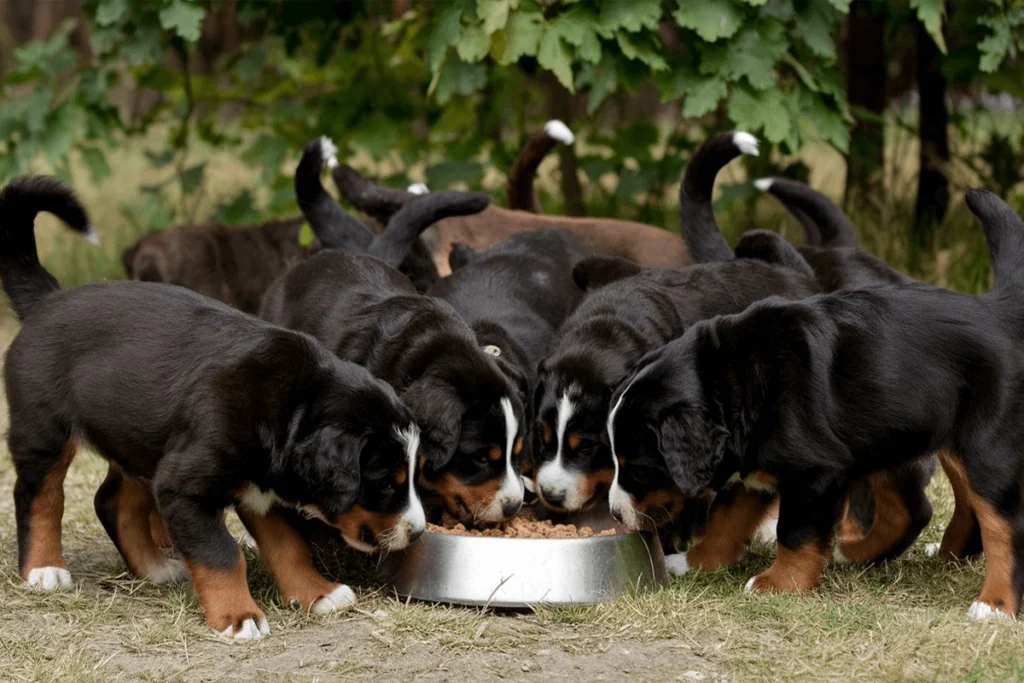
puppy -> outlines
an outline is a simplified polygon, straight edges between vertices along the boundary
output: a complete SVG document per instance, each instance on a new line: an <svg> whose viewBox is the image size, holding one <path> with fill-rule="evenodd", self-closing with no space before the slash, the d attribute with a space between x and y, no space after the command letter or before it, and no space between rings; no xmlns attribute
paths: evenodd
<svg viewBox="0 0 1024 683"><path fill-rule="evenodd" d="M809 274L757 260L739 260L688 267L680 270L648 270L619 259L597 258L584 261L573 271L577 284L588 290L584 300L556 333L540 366L535 397L535 423L533 451L537 464L535 486L542 503L555 510L582 510L601 499L612 479L612 463L607 441L606 421L612 393L643 355L677 337L697 321L726 311L739 312L752 302L776 294L803 298L818 290ZM747 133L730 133L713 138L698 150L683 180L683 188L693 185L693 173L716 173L720 166L745 151L756 151L756 141ZM779 239L781 250L793 249ZM714 154L712 161L703 163L706 154Z"/></svg>
<svg viewBox="0 0 1024 683"><path fill-rule="evenodd" d="M303 223L302 218L289 218L251 226L230 227L217 224L179 226L145 235L123 251L122 262L129 279L179 285L226 303L248 313L257 313L264 293L274 279L308 255L308 249L299 245L299 232Z"/></svg>
<svg viewBox="0 0 1024 683"><path fill-rule="evenodd" d="M270 288L260 315L269 321L312 334L340 357L363 365L374 375L389 382L413 412L422 430L420 484L465 523L496 523L516 514L523 500L523 486L517 465L526 425L523 405L513 384L504 375L493 357L481 349L474 333L448 303L418 294L408 279L388 264L400 261L412 236L443 216L480 211L489 201L486 195L453 192L428 194L404 206L392 219L386 230L371 243L366 254L327 248L291 270ZM349 224L359 222L335 204L339 218L335 229L350 235ZM310 220L316 230L324 227L320 219Z"/></svg>
<svg viewBox="0 0 1024 683"><path fill-rule="evenodd" d="M348 606L356 599L350 588L327 581L314 569L306 541L269 509L276 500L330 523L356 548L396 550L415 540L425 530L424 512L413 485L420 433L411 414L390 388L357 365L341 361L307 335L281 329L181 287L150 283L106 282L60 291L57 281L39 264L32 230L38 211L53 212L80 234L92 234L85 212L69 189L49 178L28 177L13 180L0 195L0 279L23 326L8 351L4 374L10 418L8 442L16 474L15 497L20 574L29 586L46 590L67 589L73 585L60 548L64 478L80 441L88 442L132 482L127 490L108 496L121 516L103 521L134 573L161 580L183 577L183 572L157 550L149 527L153 501L185 563L210 627L228 637L256 640L270 631L265 617L248 592L244 557L223 522L224 508L235 505L286 597L319 614Z"/></svg>
<svg viewBox="0 0 1024 683"><path fill-rule="evenodd" d="M1024 223L1006 204L988 192L970 191L966 202L982 222L992 258L995 285L986 295L970 296L920 284L841 291L797 302L769 299L738 315L724 316L692 326L684 336L646 357L615 395L607 426L616 457L616 472L609 496L612 514L629 527L636 527L659 499L720 488L730 477L754 478L779 491L778 553L771 567L747 582L748 591L806 591L818 583L846 489L853 479L937 451L953 486L958 508L971 510L979 522L986 563L986 583L967 615L977 620L1016 615L1024 582L1024 510L1021 499L1024 364L1020 341L1024 328ZM942 542L951 555L964 534L954 528Z"/></svg>
<svg viewBox="0 0 1024 683"><path fill-rule="evenodd" d="M837 561L870 564L896 557L911 545L930 521L933 510L925 492L935 469L934 458L927 456L858 480L851 488L836 555ZM850 288L906 284L915 281L876 258L856 248L857 240L851 223L844 213L826 197L802 183L786 179L772 178L755 181L756 186L779 197L808 230L808 241L820 243L797 247L802 262L810 265L823 293ZM681 198L684 216L688 211L696 220L683 222L683 232L696 259L702 262L729 260L733 257L715 222L714 215L705 209L711 189L706 181L695 199L685 193ZM786 255L773 253L771 249L776 242L755 232L746 234L743 246L737 245L735 257L760 258L781 264ZM752 511L767 500L761 496L752 501L742 493L737 496L737 506ZM745 525L737 524L738 514L721 512L741 534L753 524L753 519ZM709 557L704 548L697 547L694 554L707 569ZM713 532L711 536L722 538L727 534Z"/></svg>

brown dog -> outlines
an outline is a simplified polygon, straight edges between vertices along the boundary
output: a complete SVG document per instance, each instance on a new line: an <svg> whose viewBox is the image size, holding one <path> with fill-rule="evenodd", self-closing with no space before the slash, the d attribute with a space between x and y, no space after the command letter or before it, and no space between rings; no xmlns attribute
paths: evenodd
<svg viewBox="0 0 1024 683"><path fill-rule="evenodd" d="M302 216L241 227L229 227L219 224L185 225L145 235L122 252L122 261L129 279L180 285L226 303L247 313L257 313L265 291L276 278L308 255L309 250L299 244L299 232L303 223Z"/></svg>

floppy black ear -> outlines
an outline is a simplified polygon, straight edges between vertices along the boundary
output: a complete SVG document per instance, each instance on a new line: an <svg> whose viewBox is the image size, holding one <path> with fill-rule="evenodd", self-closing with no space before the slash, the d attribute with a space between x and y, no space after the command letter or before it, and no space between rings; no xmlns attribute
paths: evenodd
<svg viewBox="0 0 1024 683"><path fill-rule="evenodd" d="M735 257L760 260L796 270L810 277L814 277L814 272L806 261L794 247L778 234L763 230L752 230L743 234L735 248Z"/></svg>
<svg viewBox="0 0 1024 683"><path fill-rule="evenodd" d="M669 413L658 426L656 431L659 449L674 481L684 495L692 497L697 495L710 484L715 473L724 458L727 433L697 414Z"/></svg>
<svg viewBox="0 0 1024 683"><path fill-rule="evenodd" d="M581 260L573 269L572 274L574 281L579 288L584 291L604 286L614 281L639 274L642 269L637 263L619 257L595 256Z"/></svg>
<svg viewBox="0 0 1024 683"><path fill-rule="evenodd" d="M420 442L420 453L430 467L435 470L441 469L448 464L455 454L461 434L462 417L465 411L465 406L450 385L427 380L422 380L410 386L402 395L402 400L411 411L421 429Z"/></svg>
<svg viewBox="0 0 1024 683"><path fill-rule="evenodd" d="M276 449L271 456L271 475L281 483L281 495L289 495L291 489L313 495L316 503L329 515L337 515L349 509L358 499L361 478L360 457L367 440L363 435L353 435L333 427L322 427L315 430L306 437L295 442L290 452ZM298 502L301 494L291 496Z"/></svg>
<svg viewBox="0 0 1024 683"><path fill-rule="evenodd" d="M449 267L453 273L471 262L476 255L472 248L465 244L457 243L453 245L448 257Z"/></svg>

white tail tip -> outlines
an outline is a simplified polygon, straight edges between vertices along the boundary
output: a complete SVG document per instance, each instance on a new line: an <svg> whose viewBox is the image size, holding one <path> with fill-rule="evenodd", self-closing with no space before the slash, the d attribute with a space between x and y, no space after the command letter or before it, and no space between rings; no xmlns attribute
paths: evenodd
<svg viewBox="0 0 1024 683"><path fill-rule="evenodd" d="M754 186L759 190L763 192L768 192L770 189L774 181L774 179L770 177L766 178L761 178L754 181Z"/></svg>
<svg viewBox="0 0 1024 683"><path fill-rule="evenodd" d="M759 143L757 138L748 132L738 131L733 133L732 141L742 153L754 156L759 156Z"/></svg>
<svg viewBox="0 0 1024 683"><path fill-rule="evenodd" d="M333 168L338 166L337 154L338 150L336 146L331 139L323 135L320 139L320 145L321 157L325 165L329 168Z"/></svg>
<svg viewBox="0 0 1024 683"><path fill-rule="evenodd" d="M572 145L574 141L574 135L564 122L554 119L547 122L544 127L544 131L547 136L565 145Z"/></svg>
<svg viewBox="0 0 1024 683"><path fill-rule="evenodd" d="M407 187L407 192L417 195L423 195L429 193L429 188L423 183L415 183Z"/></svg>
<svg viewBox="0 0 1024 683"><path fill-rule="evenodd" d="M90 224L86 228L85 239L91 244L98 246L100 245L100 241L97 233L94 226Z"/></svg>

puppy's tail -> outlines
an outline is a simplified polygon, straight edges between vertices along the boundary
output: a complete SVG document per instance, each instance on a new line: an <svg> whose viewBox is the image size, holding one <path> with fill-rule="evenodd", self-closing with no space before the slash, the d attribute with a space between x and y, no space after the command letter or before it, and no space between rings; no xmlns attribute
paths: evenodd
<svg viewBox="0 0 1024 683"><path fill-rule="evenodd" d="M0 191L0 280L19 319L24 320L35 304L60 288L58 281L42 267L38 257L34 232L34 221L37 214L43 210L60 218L68 227L93 243L99 243L86 211L70 188L53 178L42 176L23 176L13 180Z"/></svg>
<svg viewBox="0 0 1024 683"><path fill-rule="evenodd" d="M989 250L994 277L994 291L1002 293L1012 293L1017 300L1024 296L1024 223L1014 210L995 194L982 190L969 190L966 195L966 201L971 211L981 220Z"/></svg>
<svg viewBox="0 0 1024 683"><path fill-rule="evenodd" d="M383 233L374 239L367 250L367 253L395 267L403 260L413 244L422 232L438 221L448 217L477 214L485 209L490 203L490 197L482 192L441 191L425 194L406 204L394 214Z"/></svg>
<svg viewBox="0 0 1024 683"><path fill-rule="evenodd" d="M758 140L748 132L734 131L717 135L706 141L695 151L685 170L680 189L680 206L681 232L695 263L732 260L733 254L721 233L714 216L711 200L715 179L721 168L741 154L758 155Z"/></svg>
<svg viewBox="0 0 1024 683"><path fill-rule="evenodd" d="M751 230L742 235L735 248L735 257L761 260L798 271L810 279L814 280L814 271L800 253L779 234L763 230Z"/></svg>
<svg viewBox="0 0 1024 683"><path fill-rule="evenodd" d="M562 121L554 119L547 122L542 130L532 135L517 156L508 177L506 192L507 208L535 213L543 213L535 195L534 182L537 170L544 157L559 144L572 145L574 141L574 134Z"/></svg>
<svg viewBox="0 0 1024 683"><path fill-rule="evenodd" d="M365 250L374 238L373 233L358 220L343 209L325 190L319 178L324 165L332 169L339 166L336 156L338 150L328 137L319 137L306 146L295 175L295 190L299 206L322 246L329 248L357 251Z"/></svg>
<svg viewBox="0 0 1024 683"><path fill-rule="evenodd" d="M757 188L777 198L803 226L807 234L807 243L832 248L857 246L857 237L851 222L844 212L825 195L815 190L805 183L786 178L771 177L755 180L754 184Z"/></svg>
<svg viewBox="0 0 1024 683"><path fill-rule="evenodd" d="M426 187L421 184L412 186L413 191L396 190L373 183L347 164L338 164L329 168L333 180L341 196L360 211L373 218L385 226L394 214L402 208L405 204L426 191Z"/></svg>

